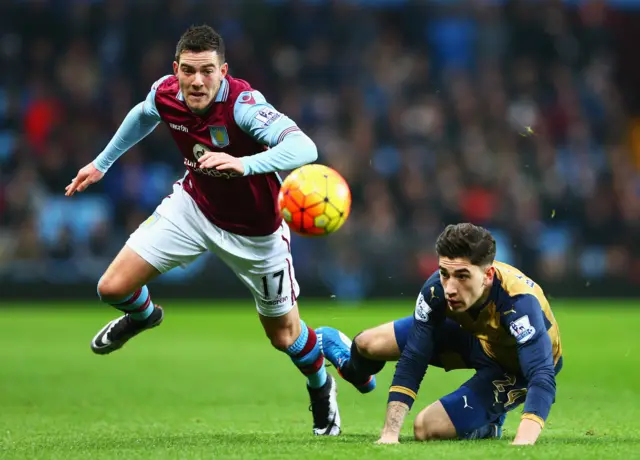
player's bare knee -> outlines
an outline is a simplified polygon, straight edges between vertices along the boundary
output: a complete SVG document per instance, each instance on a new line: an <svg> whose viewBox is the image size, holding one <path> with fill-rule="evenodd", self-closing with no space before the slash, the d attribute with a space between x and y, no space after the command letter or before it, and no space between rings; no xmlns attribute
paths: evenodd
<svg viewBox="0 0 640 460"><path fill-rule="evenodd" d="M414 434L414 438L419 441L424 441L428 439L427 425L424 421L422 416L422 412L418 414L414 420L413 428Z"/></svg>
<svg viewBox="0 0 640 460"><path fill-rule="evenodd" d="M119 279L108 275L105 275L99 279L97 289L97 293L101 300L109 302L115 302L124 298L131 294L133 290Z"/></svg>
<svg viewBox="0 0 640 460"><path fill-rule="evenodd" d="M284 330L273 335L269 337L271 343L273 347L281 351L286 351L295 342L296 338L291 335L288 330Z"/></svg>
<svg viewBox="0 0 640 460"><path fill-rule="evenodd" d="M456 437L455 429L442 405L438 401L424 409L417 415L414 421L414 436L417 441L425 441L451 439Z"/></svg>
<svg viewBox="0 0 640 460"><path fill-rule="evenodd" d="M267 335L273 347L281 351L285 351L294 344L300 333L299 326L297 329L291 324L288 322L280 327L274 329L270 328L266 330Z"/></svg>
<svg viewBox="0 0 640 460"><path fill-rule="evenodd" d="M414 436L416 440L421 441L426 441L442 439L448 439L445 435L435 424L430 422L427 418L423 417L417 417L414 421Z"/></svg>
<svg viewBox="0 0 640 460"><path fill-rule="evenodd" d="M426 441L440 439L438 431L431 426L422 418L417 417L414 421L414 436L417 441Z"/></svg>
<svg viewBox="0 0 640 460"><path fill-rule="evenodd" d="M353 340L360 354L366 357L369 357L370 351L372 345L371 342L371 338L368 330L361 332L356 335Z"/></svg>
<svg viewBox="0 0 640 460"><path fill-rule="evenodd" d="M356 345L360 354L365 357L369 359L376 359L376 357L380 355L380 348L381 342L380 338L373 328L362 332L357 335L354 339Z"/></svg>
<svg viewBox="0 0 640 460"><path fill-rule="evenodd" d="M281 351L285 351L295 343L301 332L300 318L296 307L283 316L275 317L267 317L260 314L260 318L265 332L273 347Z"/></svg>

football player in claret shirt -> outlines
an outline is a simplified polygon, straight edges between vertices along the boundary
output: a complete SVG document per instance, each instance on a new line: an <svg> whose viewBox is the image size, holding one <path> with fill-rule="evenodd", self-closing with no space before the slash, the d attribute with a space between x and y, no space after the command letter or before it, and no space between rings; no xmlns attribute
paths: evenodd
<svg viewBox="0 0 640 460"><path fill-rule="evenodd" d="M559 329L544 293L540 287L516 268L494 260L496 252L496 242L488 230L467 223L448 226L437 239L436 249L439 259L439 269L422 286L413 315L361 332L352 341L339 331L328 326L316 330L325 355L343 377L365 394L375 388L375 374L382 369L386 361L398 361L388 399L387 412L379 443L397 443L403 422L413 403L429 365L451 370L456 369L475 369L475 374L459 388L420 411L414 420L414 433L417 440L499 438L507 412L524 403L523 415L513 444L534 444L548 416L556 395L556 374L560 371L563 361Z"/></svg>
<svg viewBox="0 0 640 460"><path fill-rule="evenodd" d="M282 220L277 204L280 181L277 171L294 169L317 159L316 145L291 119L278 111L245 81L232 77L228 72L222 37L207 25L188 28L178 42L173 67L174 74L165 76L154 83L146 99L131 110L110 142L94 161L81 169L66 190L67 197L100 180L118 158L162 123L166 125L183 157L186 173L173 187L173 193L163 200L152 215L134 232L98 282L99 298L125 314L103 326L92 341L91 348L96 354L106 354L117 350L138 333L160 325L164 311L151 300L147 283L157 276L179 266L184 266L210 250L231 268L253 295L261 323L273 346L287 354L306 377L313 418L313 432L317 435L336 435L340 433L340 419L336 399L336 382L326 371L315 331L300 318L296 300L299 293L291 257L289 228Z"/></svg>

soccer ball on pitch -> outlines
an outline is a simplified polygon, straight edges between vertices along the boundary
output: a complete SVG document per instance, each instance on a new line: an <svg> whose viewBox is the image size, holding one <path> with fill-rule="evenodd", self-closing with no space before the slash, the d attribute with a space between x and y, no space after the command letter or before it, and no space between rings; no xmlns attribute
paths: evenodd
<svg viewBox="0 0 640 460"><path fill-rule="evenodd" d="M279 207L283 217L293 232L305 236L322 236L335 232L343 225L350 213L351 199L350 189L344 178L336 171L326 166L317 164L311 164L300 167L287 176L281 186L278 198Z"/></svg>

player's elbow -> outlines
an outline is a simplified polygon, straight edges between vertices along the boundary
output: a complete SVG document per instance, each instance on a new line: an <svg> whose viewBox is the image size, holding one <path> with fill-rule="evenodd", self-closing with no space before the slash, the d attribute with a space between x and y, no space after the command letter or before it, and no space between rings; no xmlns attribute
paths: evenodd
<svg viewBox="0 0 640 460"><path fill-rule="evenodd" d="M311 139L307 137L308 141L308 144L306 148L307 152L307 163L311 163L317 160L318 158L318 150L316 144Z"/></svg>
<svg viewBox="0 0 640 460"><path fill-rule="evenodd" d="M316 145L314 141L304 133L300 132L297 137L298 146L299 150L299 154L304 164L312 163L317 160L318 156L318 150Z"/></svg>

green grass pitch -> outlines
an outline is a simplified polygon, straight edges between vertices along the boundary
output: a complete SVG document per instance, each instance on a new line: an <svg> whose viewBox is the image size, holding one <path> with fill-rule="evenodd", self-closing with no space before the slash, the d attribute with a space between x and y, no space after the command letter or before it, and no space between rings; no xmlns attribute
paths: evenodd
<svg viewBox="0 0 640 460"><path fill-rule="evenodd" d="M386 396L394 366L389 364L380 375L377 391L364 397L343 381L338 380L343 432L339 438L316 438L311 435L311 418L303 378L285 356L269 347L250 302L203 305L177 302L167 303L165 324L140 336L110 356L93 356L88 346L92 336L115 312L93 301L77 309L59 305L12 305L0 307L0 459L279 459L401 459L420 458L475 459L498 458L583 459L637 458L640 454L640 309L637 302L602 301L553 303L563 338L565 366L558 378L557 400L538 445L531 447L510 447L520 416L516 410L507 417L505 438L495 441L415 443L411 439L412 411L403 431L401 446L379 446L374 444L383 422ZM300 301L303 317L311 326L334 325L351 335L363 329L411 313L413 300L341 306L333 302ZM432 368L425 377L416 410L454 389L470 375L466 370L448 373Z"/></svg>

